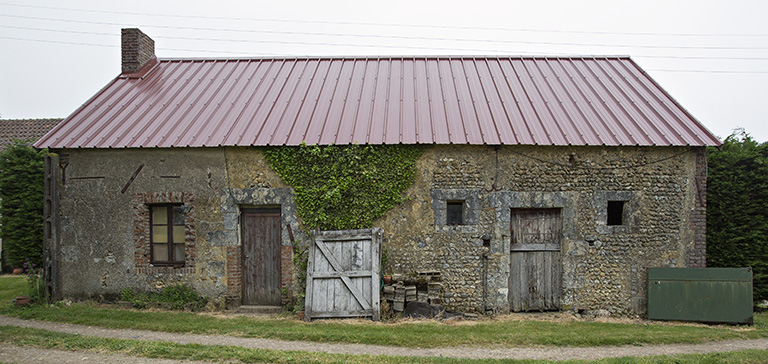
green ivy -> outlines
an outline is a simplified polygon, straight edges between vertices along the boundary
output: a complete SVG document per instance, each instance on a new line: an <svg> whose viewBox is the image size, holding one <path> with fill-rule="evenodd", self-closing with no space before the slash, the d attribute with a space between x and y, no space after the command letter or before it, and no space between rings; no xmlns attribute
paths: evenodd
<svg viewBox="0 0 768 364"><path fill-rule="evenodd" d="M372 227L373 221L381 216L395 205L403 201L403 192L413 183L416 172L414 166L423 151L423 147L414 145L348 145L308 146L304 144L297 147L277 147L266 149L264 153L270 165L282 179L294 189L297 212L304 227L308 229L337 230L367 228Z"/></svg>

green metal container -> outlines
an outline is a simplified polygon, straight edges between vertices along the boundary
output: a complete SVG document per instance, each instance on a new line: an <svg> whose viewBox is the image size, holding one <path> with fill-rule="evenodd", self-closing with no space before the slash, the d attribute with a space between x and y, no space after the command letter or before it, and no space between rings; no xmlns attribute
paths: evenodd
<svg viewBox="0 0 768 364"><path fill-rule="evenodd" d="M692 321L714 323L753 324L752 268L648 268L648 319L667 320Z"/></svg>

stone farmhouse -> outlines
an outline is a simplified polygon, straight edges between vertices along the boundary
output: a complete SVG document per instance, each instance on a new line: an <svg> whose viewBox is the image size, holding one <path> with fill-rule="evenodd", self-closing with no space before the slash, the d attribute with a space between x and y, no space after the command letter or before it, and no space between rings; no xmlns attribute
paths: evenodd
<svg viewBox="0 0 768 364"><path fill-rule="evenodd" d="M269 167L261 150L269 146L373 144L424 145L414 184L405 192L407 199L374 223L382 229L388 272L406 275L425 270L439 271L443 280L442 300L447 308L467 312L604 309L616 315L645 313L647 267L705 267L706 147L721 143L628 57L346 57L187 59L156 58L153 40L137 29L122 29L122 72L34 145L53 152L48 164L45 233L52 293L59 298L116 297L124 287L145 291L180 282L229 305L280 306L299 295L293 244L308 244L293 202L293 190ZM247 253L255 245L266 247L256 260ZM246 225L258 234L243 234Z"/></svg>

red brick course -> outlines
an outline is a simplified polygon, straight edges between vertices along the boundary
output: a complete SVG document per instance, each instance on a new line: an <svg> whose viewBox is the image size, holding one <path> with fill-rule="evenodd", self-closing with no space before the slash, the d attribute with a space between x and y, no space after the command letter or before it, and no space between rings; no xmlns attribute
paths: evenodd
<svg viewBox="0 0 768 364"><path fill-rule="evenodd" d="M227 283L227 296L233 298L240 298L242 294L241 284L242 280L242 274L241 270L242 264L240 256L241 256L241 246L227 246L227 261L226 265Z"/></svg>
<svg viewBox="0 0 768 364"><path fill-rule="evenodd" d="M134 193L132 200L134 206L133 213L134 237L134 260L136 273L194 273L195 269L196 253L195 241L196 237L194 201L195 197L194 193L171 192L154 192L152 193ZM189 212L185 214L185 262L184 267L155 267L150 265L150 204L179 203L190 207Z"/></svg>
<svg viewBox="0 0 768 364"><path fill-rule="evenodd" d="M241 246L227 246L226 268L227 284L227 296L233 301L238 301L242 296L242 273ZM281 288L287 288L288 296L283 297L283 302L286 303L291 299L291 292L290 287L293 281L293 251L291 246L281 246Z"/></svg>

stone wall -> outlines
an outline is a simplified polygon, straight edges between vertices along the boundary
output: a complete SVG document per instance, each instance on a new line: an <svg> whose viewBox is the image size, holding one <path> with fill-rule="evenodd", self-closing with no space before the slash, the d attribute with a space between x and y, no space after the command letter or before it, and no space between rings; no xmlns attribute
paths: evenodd
<svg viewBox="0 0 768 364"><path fill-rule="evenodd" d="M443 275L445 302L448 307L463 311L509 311L508 294L510 234L510 209L540 207L560 208L563 221L562 263L563 275L563 309L604 309L616 314L643 313L646 301L645 272L646 267L685 267L702 249L694 246L694 237L702 233L690 216L701 216L705 211L693 205L702 187L701 157L704 148L618 147L437 146L426 151L418 164L420 174L416 183L407 191L408 202L392 210L376 223L385 231L384 247L389 257L385 272L399 274L411 274L419 270L438 269ZM452 200L464 200L466 219L465 225L449 226L445 224L445 204ZM608 200L626 201L622 226L608 226L605 221ZM484 238L490 238L490 246L484 246Z"/></svg>
<svg viewBox="0 0 768 364"><path fill-rule="evenodd" d="M562 216L562 310L604 309L616 314L643 313L646 306L646 267L702 266L705 247L706 162L703 148L671 147L600 147L462 146L429 146L417 163L417 179L406 192L407 200L374 223L384 231L383 247L388 257L384 273L407 274L433 269L442 273L443 299L447 308L468 312L509 311L510 217L512 208L559 208ZM280 206L282 217L282 280L285 303L296 297L301 287L292 262L294 251L308 245L296 214L292 190L274 174L257 148L188 148L184 149L59 150L63 183L60 189L60 238L61 291L65 297L117 296L122 288L149 290L176 283L189 283L202 293L237 306L241 295L240 237L239 228L240 208ZM146 216L141 214L143 205L175 199L189 207L185 228L188 263L181 267L150 267L145 258ZM621 226L606 224L607 201L625 201ZM446 225L448 202L463 201L463 225Z"/></svg>
<svg viewBox="0 0 768 364"><path fill-rule="evenodd" d="M157 290L167 285L182 283L191 285L201 293L233 306L240 304L242 274L240 259L239 211L243 208L260 207L281 207L284 225L281 252L281 284L285 289L284 304L295 296L296 288L292 261L294 248L285 224L291 226L294 239L306 244L306 237L298 226L291 192L267 166L260 152L246 148L195 148L197 149L67 150L59 151L62 176L60 188L60 250L56 255L61 267L60 291L64 297L79 299L103 297L114 300L126 286L137 291ZM189 208L185 214L185 263L179 266L153 266L149 260L149 206L161 203L176 203Z"/></svg>

